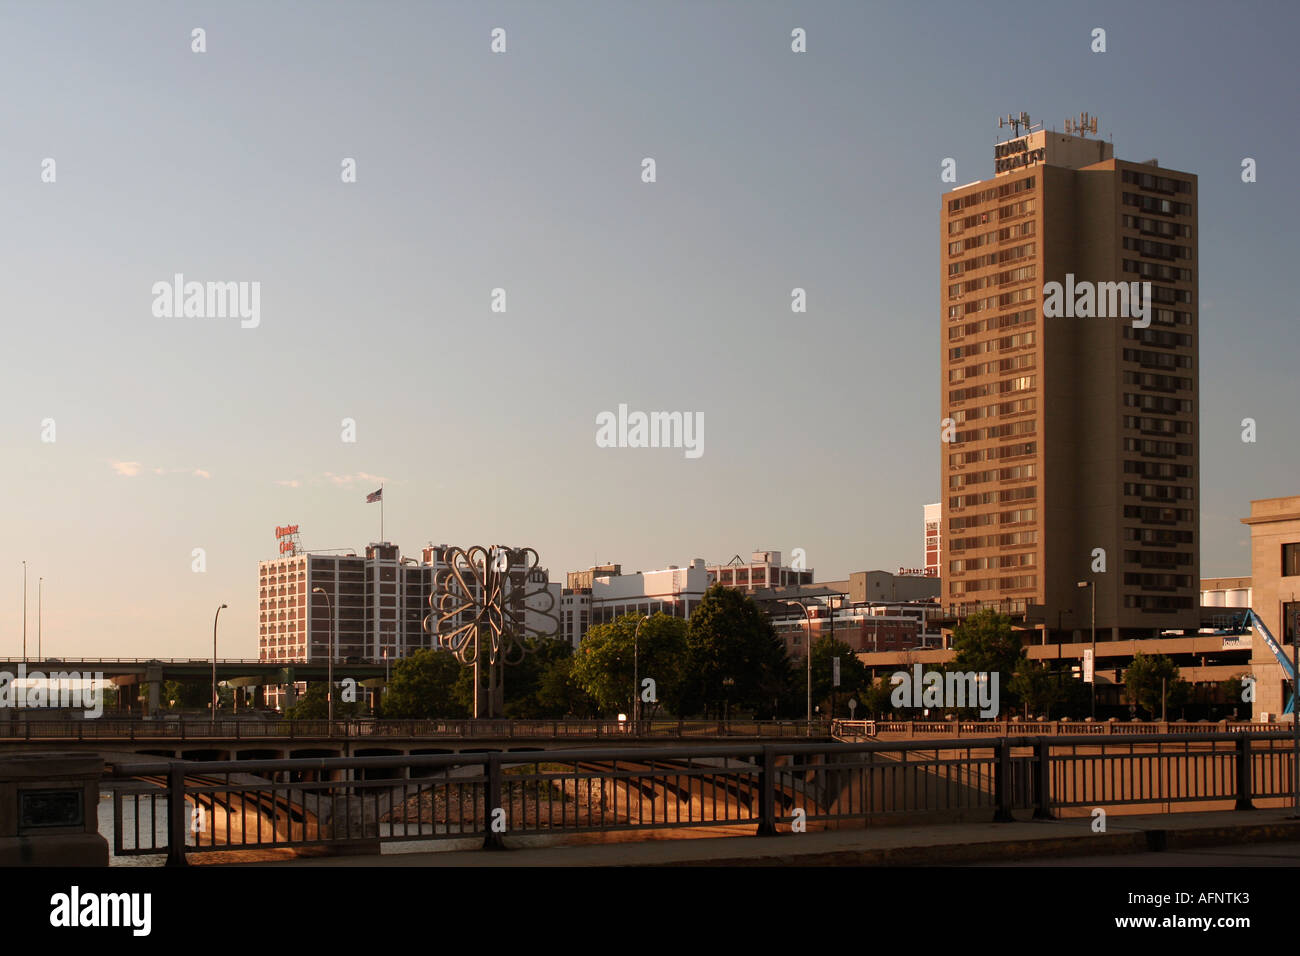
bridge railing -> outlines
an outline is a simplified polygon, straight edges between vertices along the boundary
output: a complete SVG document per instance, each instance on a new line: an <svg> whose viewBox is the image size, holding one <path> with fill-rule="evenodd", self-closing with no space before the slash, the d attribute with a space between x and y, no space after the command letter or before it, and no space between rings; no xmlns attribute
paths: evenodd
<svg viewBox="0 0 1300 956"><path fill-rule="evenodd" d="M0 740L209 740L213 739L256 740L271 738L304 739L354 739L382 737L423 738L602 738L655 737L678 738L703 737L791 737L828 736L829 724L825 721L792 721L643 719L635 722L611 720L508 720L432 719L410 720L312 720L219 718L215 721L166 717L154 719L122 719L106 718L71 720L12 719L0 721Z"/></svg>
<svg viewBox="0 0 1300 956"><path fill-rule="evenodd" d="M1122 736L1160 734L1202 734L1213 733L1230 735L1245 732L1276 730L1281 724L1244 721L1193 722L1187 721L1068 721L947 720L927 721L879 720L873 722L879 734L914 737L935 735L960 737L971 736Z"/></svg>
<svg viewBox="0 0 1300 956"><path fill-rule="evenodd" d="M166 854L170 863L183 863L187 852L335 846L378 852L380 844L469 839L500 849L506 837L628 830L692 831L715 827L766 835L799 829L871 824L891 817L922 820L974 814L1005 822L1022 810L1044 819L1065 808L1150 804L1186 809L1221 800L1248 810L1256 799L1280 800L1290 793L1292 764L1291 736L1281 733L1131 735L1120 739L1094 736L949 738L923 741L733 743L545 751L273 760L124 762L110 768L115 855Z"/></svg>

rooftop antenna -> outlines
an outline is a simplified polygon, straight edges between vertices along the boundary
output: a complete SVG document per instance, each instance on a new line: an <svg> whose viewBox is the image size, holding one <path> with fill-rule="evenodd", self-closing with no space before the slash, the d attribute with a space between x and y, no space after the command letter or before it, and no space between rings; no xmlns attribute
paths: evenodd
<svg viewBox="0 0 1300 956"><path fill-rule="evenodd" d="M1096 135L1098 131L1098 119L1087 112L1082 112L1077 118L1065 120L1065 134L1085 136L1089 133Z"/></svg>
<svg viewBox="0 0 1300 956"><path fill-rule="evenodd" d="M1028 113L1022 111L1018 116L1009 113L1004 117L999 117L998 124L999 129L1009 126L1013 129L1013 137L1019 137L1022 126L1026 133L1030 132L1032 124Z"/></svg>

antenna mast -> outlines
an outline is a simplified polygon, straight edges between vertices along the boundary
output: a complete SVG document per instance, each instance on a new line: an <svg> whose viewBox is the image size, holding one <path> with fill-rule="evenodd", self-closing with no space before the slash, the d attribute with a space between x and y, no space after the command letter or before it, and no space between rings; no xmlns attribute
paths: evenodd
<svg viewBox="0 0 1300 956"><path fill-rule="evenodd" d="M999 117L998 124L999 129L1009 126L1013 131L1013 138L1019 137L1022 126L1026 134L1032 131L1032 124L1028 113L1022 111L1018 116L1010 113L1003 117Z"/></svg>
<svg viewBox="0 0 1300 956"><path fill-rule="evenodd" d="M1065 120L1065 134L1077 135L1086 137L1089 133L1096 135L1098 131L1098 118L1085 111L1080 114L1077 118Z"/></svg>

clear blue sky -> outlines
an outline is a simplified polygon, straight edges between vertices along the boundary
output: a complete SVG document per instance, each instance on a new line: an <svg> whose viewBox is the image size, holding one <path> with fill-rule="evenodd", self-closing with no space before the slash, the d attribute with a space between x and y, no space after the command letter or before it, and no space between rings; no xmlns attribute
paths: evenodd
<svg viewBox="0 0 1300 956"><path fill-rule="evenodd" d="M37 575L46 576L46 654L205 656L214 606L224 601L222 656L256 655L256 561L275 555L274 526L298 522L307 547L360 547L378 535L378 508L362 498L384 480L388 537L413 554L426 542L532 544L555 578L600 559L641 570L762 548L805 549L820 578L921 563L921 506L938 499L939 207L941 160L956 158L960 184L991 175L996 116L1021 109L1052 125L1088 109L1121 158L1148 160L1200 175L1203 574L1249 573L1244 516L1252 498L1300 493L1296 371L1297 83L1294 4L649 3L271 3L0 3L1 249L5 364L0 379L0 455L5 463L0 548L0 639L9 653L21 642L21 560L28 559L33 641ZM241 330L237 319L155 319L150 287L179 271L194 280L261 281L261 327ZM596 447L594 416L619 407L704 413L705 454ZM790 313L792 287L808 289L808 314ZM1258 419L1258 444L1240 442L1241 418ZM507 314L488 311L493 287L507 289ZM507 54L489 52L491 28L507 30ZM807 29L808 53L790 53L792 28ZM357 159L358 183L340 183L342 158ZM1258 183L1239 181L1244 156L1258 160ZM657 159L658 183L639 181L645 156ZM1106 28L1108 52L1090 53L1090 32ZM190 52L192 28L207 30L207 53ZM44 157L57 160L57 183L39 181ZM340 441L342 418L357 420L357 443ZM207 572L191 572L193 548L206 549ZM40 441L45 418L56 420L57 442Z"/></svg>

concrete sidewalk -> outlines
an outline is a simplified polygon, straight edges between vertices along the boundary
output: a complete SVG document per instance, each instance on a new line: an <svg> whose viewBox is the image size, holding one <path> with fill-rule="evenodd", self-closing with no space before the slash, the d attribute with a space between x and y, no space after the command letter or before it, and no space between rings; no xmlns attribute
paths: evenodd
<svg viewBox="0 0 1300 956"><path fill-rule="evenodd" d="M636 839L634 834L623 834L619 842L524 847L501 852L467 849L373 855L299 858L234 865L431 867L682 866L884 866L939 865L1137 853L1214 846L1300 840L1300 823L1287 808L1249 811L1222 811L1131 816L1108 815L1106 833L1093 832L1091 817L1006 823L962 823L790 833L764 838L751 835L672 839ZM518 837L513 845L534 838Z"/></svg>

